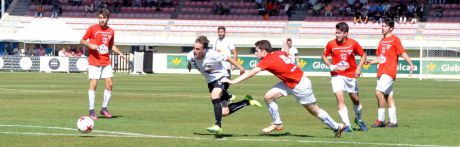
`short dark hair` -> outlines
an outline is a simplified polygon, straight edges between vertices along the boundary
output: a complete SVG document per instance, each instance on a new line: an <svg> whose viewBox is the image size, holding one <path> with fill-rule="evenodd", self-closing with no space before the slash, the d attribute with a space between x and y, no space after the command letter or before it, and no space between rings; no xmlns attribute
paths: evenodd
<svg viewBox="0 0 460 147"><path fill-rule="evenodd" d="M292 39L291 38L287 38L287 41L292 42Z"/></svg>
<svg viewBox="0 0 460 147"><path fill-rule="evenodd" d="M195 43L199 43L203 45L203 49L207 49L208 47L209 41L206 36L205 36L201 35L203 36L198 36L195 41Z"/></svg>
<svg viewBox="0 0 460 147"><path fill-rule="evenodd" d="M221 29L225 31L226 31L226 28L223 26L218 26L218 29L216 30L221 30Z"/></svg>
<svg viewBox="0 0 460 147"><path fill-rule="evenodd" d="M337 29L343 32L349 32L349 27L347 23L345 22L341 22L337 24L336 25L336 29Z"/></svg>
<svg viewBox="0 0 460 147"><path fill-rule="evenodd" d="M110 11L108 9L104 8L102 9L101 9L98 11L98 15L103 15L103 16L108 18L110 15Z"/></svg>
<svg viewBox="0 0 460 147"><path fill-rule="evenodd" d="M394 28L395 23L394 23L393 19L387 18L383 20L383 23L390 27L390 28Z"/></svg>
<svg viewBox="0 0 460 147"><path fill-rule="evenodd" d="M271 46L270 42L267 40L260 40L256 42L255 45L257 47L259 47L259 49L266 50L266 52L270 53L274 51Z"/></svg>

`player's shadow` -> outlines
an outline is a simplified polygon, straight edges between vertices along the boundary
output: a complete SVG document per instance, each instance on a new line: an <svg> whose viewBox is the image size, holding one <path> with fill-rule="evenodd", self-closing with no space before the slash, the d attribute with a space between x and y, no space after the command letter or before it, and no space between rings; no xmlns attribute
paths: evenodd
<svg viewBox="0 0 460 147"><path fill-rule="evenodd" d="M282 133L265 133L259 134L259 136L263 136L278 137L287 136L302 137L316 137L314 136L309 135L297 134L293 134L289 132L286 132Z"/></svg>
<svg viewBox="0 0 460 147"><path fill-rule="evenodd" d="M88 135L83 135L78 137L91 138L96 136Z"/></svg>
<svg viewBox="0 0 460 147"><path fill-rule="evenodd" d="M215 138L219 138L230 137L238 137L249 136L247 135L241 135L227 134L223 134L207 133L199 133L195 132L192 134L196 135L211 136L215 136Z"/></svg>
<svg viewBox="0 0 460 147"><path fill-rule="evenodd" d="M114 119L123 117L125 116L112 116L111 118L103 117L105 116L101 116L97 118L102 119Z"/></svg>
<svg viewBox="0 0 460 147"><path fill-rule="evenodd" d="M220 139L227 137L239 137L256 136L261 136L278 137L286 136L303 137L316 137L314 136L309 135L291 134L290 132L278 133L270 133L254 135L242 134L224 134L206 133L199 133L195 132L192 134L196 135L213 136L215 136L215 138Z"/></svg>

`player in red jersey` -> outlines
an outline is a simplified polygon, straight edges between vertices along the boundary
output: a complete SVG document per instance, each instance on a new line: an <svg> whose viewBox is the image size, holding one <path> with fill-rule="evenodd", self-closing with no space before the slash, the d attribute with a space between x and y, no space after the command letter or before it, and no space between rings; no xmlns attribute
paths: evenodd
<svg viewBox="0 0 460 147"><path fill-rule="evenodd" d="M353 129L350 122L348 115L348 110L345 104L344 99L344 92L348 93L352 101L355 114L355 123L361 127L357 130L366 131L368 130L365 124L362 120L361 115L362 106L359 99L358 86L356 78L359 78L361 73L361 66L365 63L367 56L366 54L358 42L351 38L347 38L349 29L348 23L341 22L336 25L336 39L329 41L322 56L322 59L325 64L330 67L331 72L331 80L332 88L337 100L337 107L339 115L342 120L347 127L345 130L347 132L352 132ZM356 64L355 57L355 53L361 56L360 60L359 65ZM329 61L328 56L332 56L332 63Z"/></svg>
<svg viewBox="0 0 460 147"><path fill-rule="evenodd" d="M391 33L394 29L394 21L390 19L385 19L382 24L382 28L383 39L379 42L376 54L378 56L376 59L365 62L368 64L379 64L378 66L377 77L376 96L378 103L378 118L372 127L385 127L385 105L387 105L388 109L390 122L386 126L389 127L398 127L396 115L396 107L394 98L393 93L393 83L396 78L398 62L399 55L401 55L406 62L410 65L410 77L414 69L414 66L409 57L402 46L400 39Z"/></svg>
<svg viewBox="0 0 460 147"><path fill-rule="evenodd" d="M109 20L109 16L110 12L106 9L101 9L98 13L98 17L99 23L89 27L80 42L81 44L86 46L89 50L88 62L89 62L88 70L88 74L90 82L88 93L89 99L89 114L92 119L98 119L94 109L95 92L97 85L97 81L100 79L104 79L105 83L104 99L100 113L104 115L105 117L110 118L112 117L107 108L111 97L113 81L112 80L113 75L112 70L109 50L111 50L119 55L123 55L119 50L114 43L114 39L115 35L114 30L110 28L107 24ZM119 56L123 59L124 59L124 56Z"/></svg>
<svg viewBox="0 0 460 147"><path fill-rule="evenodd" d="M269 127L263 129L262 131L267 133L276 130L282 130L282 123L277 103L274 101L283 96L287 96L289 94L293 94L299 103L303 105L309 113L316 117L334 131L336 137L340 137L341 134L345 127L345 125L336 123L329 115L329 114L318 106L312 89L311 81L305 76L303 71L297 66L294 63L288 56L289 51L286 43L283 51L274 51L271 46L270 42L266 40L260 40L255 43L256 49L255 54L260 61L255 68L233 80L225 78L220 81L232 84L236 84L245 80L253 76L263 70L269 71L283 81L277 84L265 94L264 98L267 105L273 121Z"/></svg>

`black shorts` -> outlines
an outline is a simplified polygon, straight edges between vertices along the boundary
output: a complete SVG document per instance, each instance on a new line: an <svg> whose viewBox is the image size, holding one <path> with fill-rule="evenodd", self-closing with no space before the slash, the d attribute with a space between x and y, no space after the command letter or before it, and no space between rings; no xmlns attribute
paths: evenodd
<svg viewBox="0 0 460 147"><path fill-rule="evenodd" d="M224 83L220 82L221 79L225 77L223 77L221 78L220 78L216 80L209 83L208 84L208 89L210 94L214 88L221 88L223 92L221 97L219 98L222 100L229 100L229 98L230 98L228 93L227 90L229 88L229 84L228 83Z"/></svg>

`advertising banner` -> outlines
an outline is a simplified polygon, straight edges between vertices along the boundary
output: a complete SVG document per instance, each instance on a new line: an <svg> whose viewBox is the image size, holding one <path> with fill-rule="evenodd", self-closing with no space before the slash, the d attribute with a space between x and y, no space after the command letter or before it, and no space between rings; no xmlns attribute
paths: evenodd
<svg viewBox="0 0 460 147"><path fill-rule="evenodd" d="M70 57L69 60L69 72L80 72L87 71L88 67L88 61L86 57Z"/></svg>
<svg viewBox="0 0 460 147"><path fill-rule="evenodd" d="M61 57L45 56L41 56L40 59L40 71L55 71L64 72L68 72L69 68L69 57Z"/></svg>
<svg viewBox="0 0 460 147"><path fill-rule="evenodd" d="M301 57L299 60L299 66L303 71L308 72L329 72L329 67L325 64L323 62L321 58L307 57ZM167 55L167 69L187 69L187 60L185 55ZM238 63L246 69L252 69L258 64L259 60L255 57L245 56L238 57ZM398 64L398 73L408 74L410 69L406 61L400 60ZM364 65L362 69L362 73L377 73L377 64L372 65ZM420 63L419 60L413 60L414 68L414 74L419 74L419 67ZM359 63L359 60L356 60L357 64Z"/></svg>
<svg viewBox="0 0 460 147"><path fill-rule="evenodd" d="M424 73L432 74L445 75L459 75L460 73L460 61L426 61L428 62L424 62L424 70L423 68Z"/></svg>

